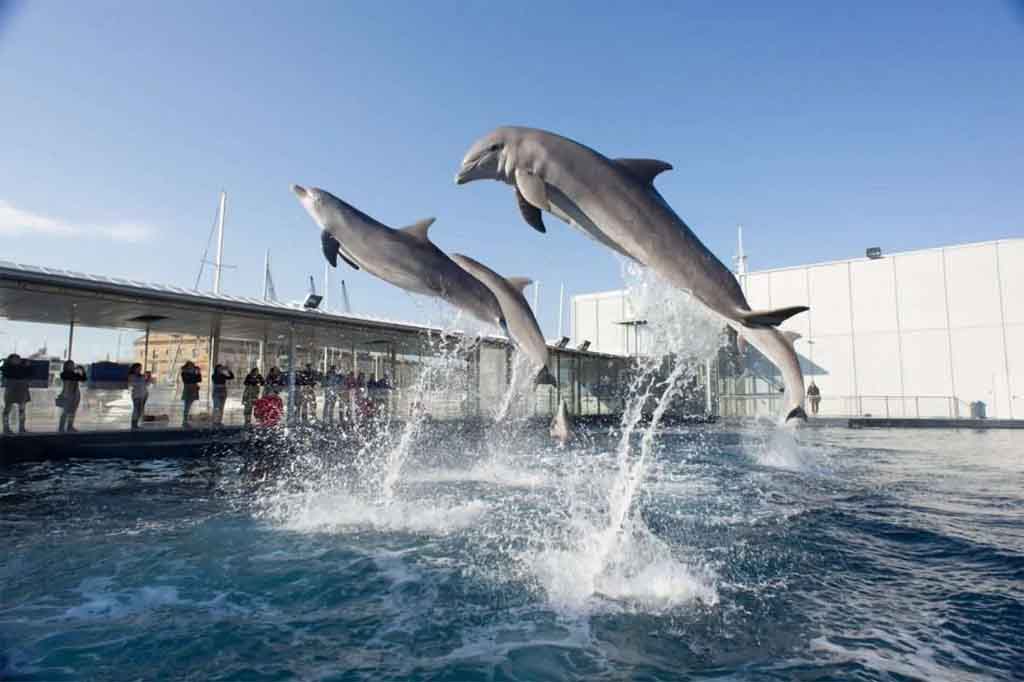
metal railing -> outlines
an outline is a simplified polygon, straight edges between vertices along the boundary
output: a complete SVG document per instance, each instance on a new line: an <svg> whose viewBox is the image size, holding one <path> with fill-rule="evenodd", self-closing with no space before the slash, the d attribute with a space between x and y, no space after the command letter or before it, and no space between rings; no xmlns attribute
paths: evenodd
<svg viewBox="0 0 1024 682"><path fill-rule="evenodd" d="M916 395L910 396L868 395L853 395L831 396L821 396L816 412L814 402L809 398L804 402L808 414L813 416L842 418L857 417L898 418L945 418L952 419L971 417L969 404L953 396ZM745 417L776 416L783 408L783 397L781 393L740 394L719 394L719 415L726 417Z"/></svg>

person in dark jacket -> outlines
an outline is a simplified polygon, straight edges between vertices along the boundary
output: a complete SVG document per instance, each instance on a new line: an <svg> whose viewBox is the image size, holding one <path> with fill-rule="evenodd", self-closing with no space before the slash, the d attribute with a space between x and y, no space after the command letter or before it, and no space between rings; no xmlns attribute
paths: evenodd
<svg viewBox="0 0 1024 682"><path fill-rule="evenodd" d="M129 367L128 378L130 387L131 397L133 407L130 424L133 431L139 429L139 423L144 417L145 405L148 399L149 384L152 381L150 373L144 373L141 363L134 363Z"/></svg>
<svg viewBox="0 0 1024 682"><path fill-rule="evenodd" d="M62 381L62 390L58 397L58 403L62 410L58 427L58 432L75 432L74 424L75 416L81 400L81 394L80 383L87 380L86 372L83 367L77 365L69 359L63 365L60 377Z"/></svg>
<svg viewBox="0 0 1024 682"><path fill-rule="evenodd" d="M280 393L284 380L280 370L276 367L271 367L266 377L264 385L263 396L276 395Z"/></svg>
<svg viewBox="0 0 1024 682"><path fill-rule="evenodd" d="M260 398L260 388L265 384L264 379L260 373L258 368L253 367L245 378L243 382L244 387L242 397L244 422L245 426L251 426L252 416L255 402Z"/></svg>
<svg viewBox="0 0 1024 682"><path fill-rule="evenodd" d="M810 403L812 414L816 416L819 411L819 407L821 399L821 395L820 390L812 379L807 389L806 394Z"/></svg>
<svg viewBox="0 0 1024 682"><path fill-rule="evenodd" d="M182 428L190 427L189 417L192 406L199 398L199 385L202 380L201 370L191 361L186 361L182 367L180 376L183 386L182 394L183 408L183 413Z"/></svg>
<svg viewBox="0 0 1024 682"><path fill-rule="evenodd" d="M323 422L329 424L333 424L335 419L335 410L338 398L343 381L343 377L337 370L336 366L331 366L323 379L324 395Z"/></svg>
<svg viewBox="0 0 1024 682"><path fill-rule="evenodd" d="M223 422L223 414L228 393L227 382L235 379L233 372L226 366L221 364L217 364L214 369L212 377L213 387L212 395L213 403L213 409L212 422L214 426L222 426Z"/></svg>
<svg viewBox="0 0 1024 682"><path fill-rule="evenodd" d="M16 353L12 353L4 361L0 371L3 381L4 388L3 433L8 435L12 433L9 420L10 414L17 405L18 411L18 433L26 433L26 404L31 400L29 388L31 369L30 361L23 359Z"/></svg>

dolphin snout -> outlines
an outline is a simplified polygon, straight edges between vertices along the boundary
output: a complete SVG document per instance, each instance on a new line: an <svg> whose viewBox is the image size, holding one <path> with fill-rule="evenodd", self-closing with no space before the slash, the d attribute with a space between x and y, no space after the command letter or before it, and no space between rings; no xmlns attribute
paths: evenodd
<svg viewBox="0 0 1024 682"><path fill-rule="evenodd" d="M291 189L296 195L300 200L309 197L309 192L305 188L297 184L292 184Z"/></svg>

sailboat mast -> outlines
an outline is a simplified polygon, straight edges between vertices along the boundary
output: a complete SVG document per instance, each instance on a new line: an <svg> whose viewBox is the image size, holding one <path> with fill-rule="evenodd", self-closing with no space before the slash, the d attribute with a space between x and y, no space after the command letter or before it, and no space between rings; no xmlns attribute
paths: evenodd
<svg viewBox="0 0 1024 682"><path fill-rule="evenodd" d="M221 282L224 240L224 227L226 207L226 192L222 191L220 195L220 199L218 217L218 241L215 261L214 284L214 293L220 294L221 290Z"/></svg>

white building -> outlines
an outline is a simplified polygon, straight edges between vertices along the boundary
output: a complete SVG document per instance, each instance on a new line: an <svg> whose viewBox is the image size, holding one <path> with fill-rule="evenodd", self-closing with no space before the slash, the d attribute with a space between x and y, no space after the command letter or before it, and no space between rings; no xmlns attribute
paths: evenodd
<svg viewBox="0 0 1024 682"><path fill-rule="evenodd" d="M821 414L892 416L969 416L971 402L984 402L989 418L1024 418L1024 239L1009 239L839 261L754 272L741 277L749 303L754 310L808 304L811 311L789 319L782 327L802 335L795 343L808 383L812 378L822 391ZM632 326L624 291L579 295L572 300L572 331L575 344L590 339L592 350L630 355L643 348L643 327ZM720 367L717 405L722 415L773 413L778 378L765 362L745 362L746 370L734 376Z"/></svg>

